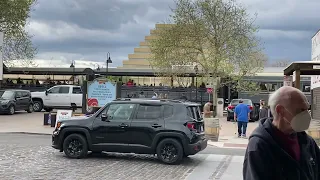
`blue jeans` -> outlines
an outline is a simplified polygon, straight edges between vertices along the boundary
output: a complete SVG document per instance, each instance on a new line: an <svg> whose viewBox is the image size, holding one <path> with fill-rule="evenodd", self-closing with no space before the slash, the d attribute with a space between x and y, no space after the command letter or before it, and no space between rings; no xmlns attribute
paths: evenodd
<svg viewBox="0 0 320 180"><path fill-rule="evenodd" d="M237 123L238 125L238 135L241 136L242 135L246 135L247 123L247 122L238 121Z"/></svg>

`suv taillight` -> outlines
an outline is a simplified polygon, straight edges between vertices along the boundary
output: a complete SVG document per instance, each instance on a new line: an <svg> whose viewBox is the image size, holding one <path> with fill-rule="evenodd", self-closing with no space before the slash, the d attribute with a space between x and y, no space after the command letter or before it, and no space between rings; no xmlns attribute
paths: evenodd
<svg viewBox="0 0 320 180"><path fill-rule="evenodd" d="M195 124L193 123L188 122L186 125L190 130L195 130Z"/></svg>
<svg viewBox="0 0 320 180"><path fill-rule="evenodd" d="M253 110L253 106L249 106L250 110Z"/></svg>

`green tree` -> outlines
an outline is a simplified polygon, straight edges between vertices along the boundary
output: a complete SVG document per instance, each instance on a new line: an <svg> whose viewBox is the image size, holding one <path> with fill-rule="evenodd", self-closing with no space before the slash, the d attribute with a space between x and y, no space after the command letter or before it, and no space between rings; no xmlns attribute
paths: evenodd
<svg viewBox="0 0 320 180"><path fill-rule="evenodd" d="M247 13L246 9L234 0L175 0L175 9L172 9L173 14L168 22L162 28L156 29L157 38L150 42L151 55L150 62L152 66L161 77L177 77L187 72L195 72L192 67L197 66L199 75L208 78L211 76L229 80L236 83L237 89L254 91L257 90L257 83L243 81L245 76L253 76L258 72L262 70L266 57L262 52L259 39L255 36L258 29L254 24L255 17L253 18Z"/></svg>
<svg viewBox="0 0 320 180"><path fill-rule="evenodd" d="M0 31L4 33L3 57L4 63L12 67L13 63L11 60L19 60L19 64L26 66L35 66L33 59L38 50L33 46L31 39L33 37L26 32L25 27L27 25L27 21L30 16L30 13L34 4L36 3L36 0L0 0Z"/></svg>

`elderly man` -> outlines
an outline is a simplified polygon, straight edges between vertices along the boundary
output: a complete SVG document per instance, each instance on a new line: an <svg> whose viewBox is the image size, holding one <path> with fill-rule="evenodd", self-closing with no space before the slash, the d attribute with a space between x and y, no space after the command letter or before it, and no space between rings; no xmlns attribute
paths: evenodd
<svg viewBox="0 0 320 180"><path fill-rule="evenodd" d="M284 86L275 91L269 98L269 103L271 112L273 115L273 119L261 119L259 125L250 136L249 143L246 151L243 168L243 180L282 180L286 179L291 180L320 180L320 153L319 148L313 139L304 132L309 128L311 117L308 111L309 106L305 95L298 89L288 86Z"/></svg>
<svg viewBox="0 0 320 180"><path fill-rule="evenodd" d="M206 103L203 108L203 112L204 118L210 118L212 116L213 112L211 110L211 106L214 104L210 101Z"/></svg>

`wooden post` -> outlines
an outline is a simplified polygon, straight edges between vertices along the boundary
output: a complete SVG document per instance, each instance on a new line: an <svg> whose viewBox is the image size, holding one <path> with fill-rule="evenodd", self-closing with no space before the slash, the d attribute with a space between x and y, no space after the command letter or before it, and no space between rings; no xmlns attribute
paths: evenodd
<svg viewBox="0 0 320 180"><path fill-rule="evenodd" d="M295 72L295 88L300 89L300 73L301 75L300 69L297 69Z"/></svg>

